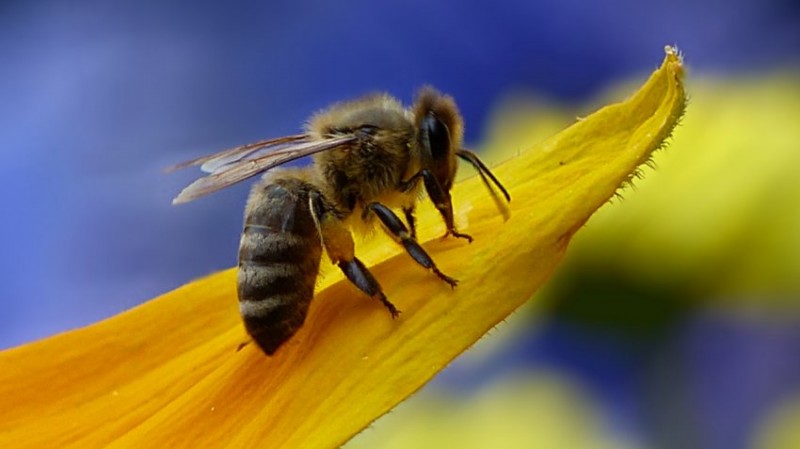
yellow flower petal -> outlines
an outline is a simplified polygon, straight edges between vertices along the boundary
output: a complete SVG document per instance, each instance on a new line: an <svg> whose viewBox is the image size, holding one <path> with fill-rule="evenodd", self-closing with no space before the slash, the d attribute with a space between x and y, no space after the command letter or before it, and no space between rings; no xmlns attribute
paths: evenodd
<svg viewBox="0 0 800 449"><path fill-rule="evenodd" d="M475 237L475 243L435 238L443 232L439 218L430 207L419 212L420 236L442 270L462 281L454 291L382 239L360 243L357 248L403 315L392 321L381 305L366 299L332 270L321 282L305 326L273 357L267 357L253 344L236 351L247 338L238 318L233 269L185 286L108 321L0 353L0 447L224 447L316 448L336 447L419 388L460 353L527 300L555 269L570 239L596 209L605 203L669 134L683 112L682 66L678 54L669 47L664 63L631 99L602 109L532 149L494 169L512 195L511 218L504 223L477 177L458 184L454 193L460 227Z"/></svg>
<svg viewBox="0 0 800 449"><path fill-rule="evenodd" d="M565 285L579 285L574 276L584 272L600 277L605 273L615 273L617 282L634 281L638 287L647 286L661 292L666 284L676 303L695 305L695 301L744 309L768 309L780 314L797 309L800 289L800 185L797 178L800 161L800 126L800 74L796 71L736 79L693 79L691 120L676 131L676 144L669 153L656 156L659 171L638 185L637 192L620 208L604 208L593 217L591 226L574 241L567 263L560 272ZM613 261L599 255L617 254Z"/></svg>

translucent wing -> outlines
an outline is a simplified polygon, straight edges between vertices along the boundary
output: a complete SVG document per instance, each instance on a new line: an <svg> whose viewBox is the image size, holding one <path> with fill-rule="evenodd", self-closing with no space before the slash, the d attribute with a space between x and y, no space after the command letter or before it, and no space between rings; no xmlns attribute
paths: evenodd
<svg viewBox="0 0 800 449"><path fill-rule="evenodd" d="M256 142L232 148L198 158L183 162L167 168L164 172L168 173L191 166L201 165L201 170L210 173L221 166L229 164L245 158L263 150L275 149L283 145L294 142L303 141L307 141L310 137L301 134L270 139Z"/></svg>
<svg viewBox="0 0 800 449"><path fill-rule="evenodd" d="M173 200L173 204L185 203L214 192L264 172L275 167L306 156L340 147L356 140L355 136L350 135L323 139L311 140L305 136L290 136L294 139L275 144L263 145L253 144L250 148L244 149L247 145L177 165L176 169L186 166L203 164L214 168L210 174L195 181L187 187ZM275 139L267 142L274 142L281 139Z"/></svg>

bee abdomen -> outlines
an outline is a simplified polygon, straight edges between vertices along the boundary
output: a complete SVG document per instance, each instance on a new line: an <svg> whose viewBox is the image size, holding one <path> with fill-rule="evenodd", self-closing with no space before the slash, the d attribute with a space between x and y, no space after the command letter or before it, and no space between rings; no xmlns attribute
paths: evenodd
<svg viewBox="0 0 800 449"><path fill-rule="evenodd" d="M303 324L313 295L322 250L319 236L309 210L307 184L297 180L284 180L280 183L257 187L253 197L245 218L245 226L241 239L239 253L238 291L241 315L248 333L267 354L273 354L281 344L293 335Z"/></svg>

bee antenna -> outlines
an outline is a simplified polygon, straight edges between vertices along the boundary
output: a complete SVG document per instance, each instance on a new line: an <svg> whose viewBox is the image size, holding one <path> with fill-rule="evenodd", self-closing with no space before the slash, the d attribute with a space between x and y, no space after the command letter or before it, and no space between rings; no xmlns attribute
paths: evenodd
<svg viewBox="0 0 800 449"><path fill-rule="evenodd" d="M491 192L492 188L487 180L486 176L496 185L503 194L507 201L510 202L511 200L510 196L504 187L488 168L478 157L475 153L462 148L456 151L456 155L462 159L470 163L479 173L484 183Z"/></svg>

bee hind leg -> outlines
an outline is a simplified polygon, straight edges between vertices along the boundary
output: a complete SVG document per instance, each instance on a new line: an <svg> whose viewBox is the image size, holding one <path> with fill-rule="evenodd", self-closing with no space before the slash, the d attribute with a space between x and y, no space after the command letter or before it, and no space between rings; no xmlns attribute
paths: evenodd
<svg viewBox="0 0 800 449"><path fill-rule="evenodd" d="M440 278L452 287L456 286L459 281L446 275L440 271L430 256L409 233L409 231L397 215L390 209L381 203L373 202L368 205L364 210L364 214L374 213L381 221L388 232L397 240L402 244L406 251L417 263L430 270Z"/></svg>
<svg viewBox="0 0 800 449"><path fill-rule="evenodd" d="M348 279L360 290L370 297L379 300L387 309L394 319L401 313L387 298L380 285L364 264L354 254L354 242L351 234L342 223L332 207L325 201L320 193L312 190L309 194L310 210L320 236L322 244L330 258L342 271Z"/></svg>

